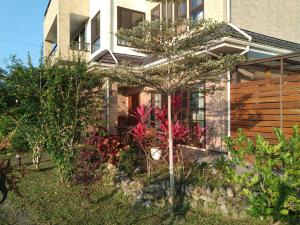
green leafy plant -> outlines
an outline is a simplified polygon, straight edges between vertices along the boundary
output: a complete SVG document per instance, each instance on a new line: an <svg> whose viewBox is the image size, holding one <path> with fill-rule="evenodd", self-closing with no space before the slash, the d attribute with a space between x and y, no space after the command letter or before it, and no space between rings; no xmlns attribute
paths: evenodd
<svg viewBox="0 0 300 225"><path fill-rule="evenodd" d="M132 176L135 168L137 165L138 155L138 151L134 148L130 146L126 146L128 147L126 148L120 152L119 157L119 161L118 166L119 170L124 171L127 175Z"/></svg>
<svg viewBox="0 0 300 225"><path fill-rule="evenodd" d="M232 162L240 168L243 168L243 172L239 172L235 169L231 167L227 167L229 178L234 182L240 184L243 188L243 193L249 198L249 210L250 214L257 217L262 216L265 218L273 218L273 221L284 221L292 223L299 223L300 215L300 137L298 127L294 127L293 135L288 139L279 128L274 130L278 140L278 143L274 145L269 144L262 136L257 136L255 143L241 133L235 138L227 138L226 141L228 149L232 156ZM249 163L249 158L251 158L254 163Z"/></svg>

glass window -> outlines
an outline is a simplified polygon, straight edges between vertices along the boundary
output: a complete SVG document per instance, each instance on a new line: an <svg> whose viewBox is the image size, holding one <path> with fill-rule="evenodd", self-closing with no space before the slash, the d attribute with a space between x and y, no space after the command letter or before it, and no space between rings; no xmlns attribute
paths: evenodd
<svg viewBox="0 0 300 225"><path fill-rule="evenodd" d="M193 21L199 20L204 18L204 1L202 0L190 0L190 16Z"/></svg>
<svg viewBox="0 0 300 225"><path fill-rule="evenodd" d="M91 25L91 32L92 32L91 36L92 50L91 48L92 53L100 49L100 13L99 11L93 19L92 18Z"/></svg>
<svg viewBox="0 0 300 225"><path fill-rule="evenodd" d="M191 19L194 21L196 21L204 18L204 14L203 11L198 11L191 14Z"/></svg>
<svg viewBox="0 0 300 225"><path fill-rule="evenodd" d="M162 3L162 17L165 21L167 17L168 21L172 21L173 17L172 2L167 2L169 3ZM167 4L167 8L166 10L166 6Z"/></svg>
<svg viewBox="0 0 300 225"><path fill-rule="evenodd" d="M160 5L157 6L153 9L151 11L151 21L161 20L160 19Z"/></svg>
<svg viewBox="0 0 300 225"><path fill-rule="evenodd" d="M175 10L176 8L176 17L179 18L186 18L187 12L187 5L185 0L184 2L183 2L179 4L177 4Z"/></svg>
<svg viewBox="0 0 300 225"><path fill-rule="evenodd" d="M190 125L191 128L198 124L202 127L206 126L205 125L205 97L202 92L203 87L202 86L197 89L199 90L192 90L190 96L190 110L191 114Z"/></svg>
<svg viewBox="0 0 300 225"><path fill-rule="evenodd" d="M203 0L191 0L190 6L191 10L192 10L202 5L203 5Z"/></svg>
<svg viewBox="0 0 300 225"><path fill-rule="evenodd" d="M140 12L124 8L118 7L118 29L124 28L127 29L131 29L138 25L140 22L144 21L145 17L145 13ZM118 45L130 46L128 44L128 43L118 39Z"/></svg>

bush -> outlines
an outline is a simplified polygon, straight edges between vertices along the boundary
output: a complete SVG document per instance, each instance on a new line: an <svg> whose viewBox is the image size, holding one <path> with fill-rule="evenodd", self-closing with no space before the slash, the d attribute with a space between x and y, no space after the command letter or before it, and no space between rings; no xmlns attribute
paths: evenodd
<svg viewBox="0 0 300 225"><path fill-rule="evenodd" d="M122 150L119 155L119 161L118 166L119 170L124 171L128 176L132 176L135 168L136 168L137 165L138 153L136 149L130 146L128 146L127 149Z"/></svg>
<svg viewBox="0 0 300 225"><path fill-rule="evenodd" d="M101 158L100 154L98 150L92 146L85 146L78 154L75 160L75 178L74 176L75 183L91 184L92 183L96 181L100 178L99 174L97 172L101 164Z"/></svg>
<svg viewBox="0 0 300 225"><path fill-rule="evenodd" d="M270 145L263 137L257 136L255 143L240 133L236 139L229 137L226 141L228 149L232 155L232 162L238 166L246 168L247 164L250 169L246 169L243 173L239 173L234 169L228 167L228 174L230 179L243 187L243 193L248 197L250 206L249 209L250 214L257 217L262 216L267 219L271 217L276 221L286 221L291 223L295 223L299 222L300 216L300 154L300 137L298 127L295 127L292 135L288 140L280 129L274 129L279 143L275 145ZM250 155L253 160L253 165L246 162Z"/></svg>

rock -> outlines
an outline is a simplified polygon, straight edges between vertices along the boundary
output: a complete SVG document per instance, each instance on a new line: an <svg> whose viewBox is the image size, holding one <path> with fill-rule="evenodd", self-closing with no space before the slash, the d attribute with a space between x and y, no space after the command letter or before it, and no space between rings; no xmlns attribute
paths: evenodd
<svg viewBox="0 0 300 225"><path fill-rule="evenodd" d="M212 194L212 191L210 187L207 187L206 190L206 194L208 195Z"/></svg>
<svg viewBox="0 0 300 225"><path fill-rule="evenodd" d="M143 206L149 208L150 207L152 202L149 200L145 201L142 203Z"/></svg>
<svg viewBox="0 0 300 225"><path fill-rule="evenodd" d="M141 173L141 169L142 168L139 167L135 168L134 173L134 174L138 174Z"/></svg>
<svg viewBox="0 0 300 225"><path fill-rule="evenodd" d="M201 199L205 201L206 202L216 202L214 199L205 195L201 195L200 198Z"/></svg>
<svg viewBox="0 0 300 225"><path fill-rule="evenodd" d="M148 193L154 192L158 191L162 189L160 185L158 184L151 184L153 185L148 185L150 186L145 187L144 191Z"/></svg>
<svg viewBox="0 0 300 225"><path fill-rule="evenodd" d="M217 199L217 203L221 205L224 204L228 203L227 202L225 197L220 197Z"/></svg>
<svg viewBox="0 0 300 225"><path fill-rule="evenodd" d="M226 190L222 187L217 188L219 189L219 193L224 197L226 197Z"/></svg>
<svg viewBox="0 0 300 225"><path fill-rule="evenodd" d="M191 192L188 186L186 186L185 189L185 195L187 196L191 196Z"/></svg>
<svg viewBox="0 0 300 225"><path fill-rule="evenodd" d="M234 197L234 190L233 192L232 188L228 187L226 190L227 197Z"/></svg>
<svg viewBox="0 0 300 225"><path fill-rule="evenodd" d="M228 214L228 210L226 204L222 204L220 207L220 209L221 213L226 214Z"/></svg>
<svg viewBox="0 0 300 225"><path fill-rule="evenodd" d="M202 189L199 187L195 187L193 191L191 193L192 198L197 201L199 200L201 195L202 195Z"/></svg>
<svg viewBox="0 0 300 225"><path fill-rule="evenodd" d="M130 188L135 190L139 191L143 190L144 186L140 181L133 181L129 183Z"/></svg>
<svg viewBox="0 0 300 225"><path fill-rule="evenodd" d="M219 195L220 194L218 188L215 188L212 192L212 194Z"/></svg>
<svg viewBox="0 0 300 225"><path fill-rule="evenodd" d="M190 192L194 189L194 185L190 184L189 186L188 184L188 190L189 188Z"/></svg>
<svg viewBox="0 0 300 225"><path fill-rule="evenodd" d="M241 186L237 184L237 185L234 186L234 190L236 194L237 193L241 191Z"/></svg>
<svg viewBox="0 0 300 225"><path fill-rule="evenodd" d="M190 204L190 205L192 209L196 209L198 206L198 202L196 201L192 201Z"/></svg>

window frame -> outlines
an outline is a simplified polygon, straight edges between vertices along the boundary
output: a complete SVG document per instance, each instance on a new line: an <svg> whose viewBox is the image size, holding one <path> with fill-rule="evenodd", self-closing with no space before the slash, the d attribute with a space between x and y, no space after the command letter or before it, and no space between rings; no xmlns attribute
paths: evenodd
<svg viewBox="0 0 300 225"><path fill-rule="evenodd" d="M123 7L118 6L117 9L117 30L121 29L122 28L121 25L121 12L122 10L126 10L126 11L130 12L131 20L132 23L132 13L139 13L143 15L143 21L145 21L146 17L146 13L144 12L139 11ZM119 42L119 38L117 41L117 45L120 46L126 47L130 47L130 45L122 44Z"/></svg>
<svg viewBox="0 0 300 225"><path fill-rule="evenodd" d="M151 10L151 21L155 21L153 12L157 10L158 10L159 14L158 20L162 19L161 18L161 4L159 4Z"/></svg>
<svg viewBox="0 0 300 225"><path fill-rule="evenodd" d="M100 43L101 37L101 14L99 10L92 19L91 22L91 53L93 53L100 49L100 45L99 43L99 48L95 50L94 49L94 45L98 40ZM93 33L97 31L97 26L99 30L99 32L100 33L96 34ZM96 25L98 25L97 22L97 18L99 15L99 26Z"/></svg>
<svg viewBox="0 0 300 225"><path fill-rule="evenodd" d="M192 18L192 16L194 13L201 12L202 10L203 14L203 18L204 16L204 0L202 0L202 4L201 4L193 9L192 6L192 0L189 0L189 18Z"/></svg>
<svg viewBox="0 0 300 225"><path fill-rule="evenodd" d="M188 0L185 0L185 1L178 3L174 3L175 5L175 13L174 11L175 15L175 18L187 18L188 12L188 7L187 3L188 5ZM179 15L179 6L182 4L185 3L186 7L185 14L180 16Z"/></svg>

